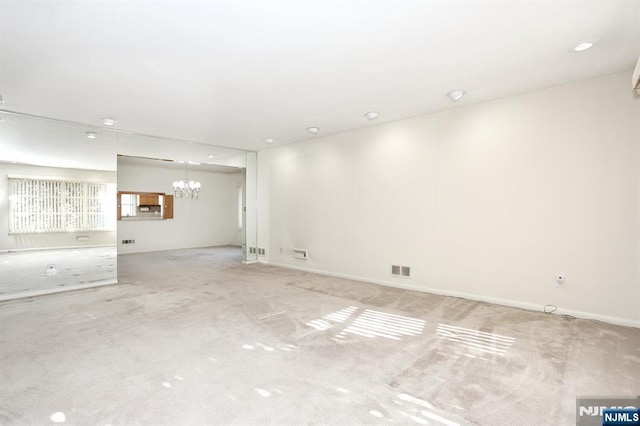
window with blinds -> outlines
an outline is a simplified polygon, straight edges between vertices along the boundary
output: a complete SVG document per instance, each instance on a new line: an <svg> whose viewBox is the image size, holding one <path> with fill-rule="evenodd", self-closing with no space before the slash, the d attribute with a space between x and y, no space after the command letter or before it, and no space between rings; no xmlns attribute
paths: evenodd
<svg viewBox="0 0 640 426"><path fill-rule="evenodd" d="M65 180L41 178L9 176L9 234L53 232L98 231L114 231L116 227L116 185L111 183L77 180Z"/></svg>

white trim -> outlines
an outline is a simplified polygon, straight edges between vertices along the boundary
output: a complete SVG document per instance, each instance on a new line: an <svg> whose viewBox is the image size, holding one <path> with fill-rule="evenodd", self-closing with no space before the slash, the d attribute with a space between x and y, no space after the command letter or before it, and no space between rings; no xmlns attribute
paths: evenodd
<svg viewBox="0 0 640 426"><path fill-rule="evenodd" d="M148 253L169 251L176 250L199 249L203 248L232 246L236 248L241 248L241 246L236 245L228 243L224 243L220 244L209 244L194 246L177 247L161 248L156 248L144 250L129 251L123 252L118 251L118 256L125 255L141 253ZM119 248L124 245L121 243L121 239L118 239L117 247ZM122 239L128 239L123 237ZM130 244L125 244L128 246Z"/></svg>
<svg viewBox="0 0 640 426"><path fill-rule="evenodd" d="M29 248L20 248L8 249L0 250L0 253L9 253L31 251L58 250L71 249L97 248L104 247L112 247L117 248L117 244L104 244L100 245L91 245L69 246L51 247ZM108 232L116 232L114 231L105 231ZM100 230L95 232L101 232Z"/></svg>
<svg viewBox="0 0 640 426"><path fill-rule="evenodd" d="M105 280L103 281L81 285L65 287L66 288L57 288L45 290L41 290L21 293L10 294L4 295L0 295L0 302L33 297L64 292L71 291L79 290L115 284L119 282L116 280Z"/></svg>
<svg viewBox="0 0 640 426"><path fill-rule="evenodd" d="M377 280L351 275L320 270L301 266L297 266L263 260L258 262L274 266L340 278L369 283L408 290L447 296L457 297L511 307L519 308L544 313L544 305L540 305L536 304L506 299L484 296L475 294L415 285L403 282L399 283L385 280ZM558 308L553 314L566 315L570 315L577 318L595 320L617 325L640 328L640 320L634 320L588 312Z"/></svg>

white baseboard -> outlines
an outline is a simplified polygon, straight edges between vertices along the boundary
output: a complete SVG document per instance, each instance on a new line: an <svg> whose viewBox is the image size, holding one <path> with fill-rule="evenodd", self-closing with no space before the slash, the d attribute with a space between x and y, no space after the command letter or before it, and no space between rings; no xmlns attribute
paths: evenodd
<svg viewBox="0 0 640 426"><path fill-rule="evenodd" d="M544 312L544 305L530 303L507 299L498 298L463 292L434 288L383 280L376 280L362 277L299 266L261 260L259 262L269 265L340 278L369 283L408 290L462 298L529 310L540 312ZM553 314L568 315L578 318L595 320L618 325L640 328L640 321L633 320L617 317L603 315L595 313L558 308Z"/></svg>
<svg viewBox="0 0 640 426"><path fill-rule="evenodd" d="M92 283L88 284L78 285L61 288L60 287L52 289L42 290L20 293L12 294L0 295L0 302L5 301L27 298L45 295L91 288L115 284L119 282L115 279L113 280L106 280Z"/></svg>
<svg viewBox="0 0 640 426"><path fill-rule="evenodd" d="M236 246L231 244L225 243L221 243L219 244L209 244L193 246L183 247L161 248L154 248L138 250L128 251L130 250L124 251L120 248L123 244L118 244L118 255L123 255L145 253L149 253L179 250L198 249L214 247L220 247L233 246L239 248L242 246Z"/></svg>
<svg viewBox="0 0 640 426"><path fill-rule="evenodd" d="M53 250L76 249L94 248L107 247L116 247L116 244L102 244L100 245L89 245L71 246L49 247L24 248L17 248L0 250L0 253L12 253L17 252L38 251Z"/></svg>

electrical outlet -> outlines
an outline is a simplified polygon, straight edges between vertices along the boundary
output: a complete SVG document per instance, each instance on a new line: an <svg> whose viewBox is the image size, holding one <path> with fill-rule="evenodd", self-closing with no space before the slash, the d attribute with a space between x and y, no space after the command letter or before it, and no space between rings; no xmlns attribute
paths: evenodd
<svg viewBox="0 0 640 426"><path fill-rule="evenodd" d="M565 276L562 274L558 274L556 277L556 285L559 289L560 288L564 287L565 280Z"/></svg>
<svg viewBox="0 0 640 426"><path fill-rule="evenodd" d="M52 276L56 275L58 271L57 270L55 266L55 264L48 264L46 269L45 271L45 275L48 276Z"/></svg>

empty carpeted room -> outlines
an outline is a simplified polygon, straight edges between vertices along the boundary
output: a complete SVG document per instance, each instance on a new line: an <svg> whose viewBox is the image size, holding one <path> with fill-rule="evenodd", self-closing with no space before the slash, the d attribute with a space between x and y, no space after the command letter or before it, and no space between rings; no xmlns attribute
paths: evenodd
<svg viewBox="0 0 640 426"><path fill-rule="evenodd" d="M127 2L0 0L0 425L493 425L639 425L640 407L640 3L636 0L481 1L133 0Z"/></svg>

